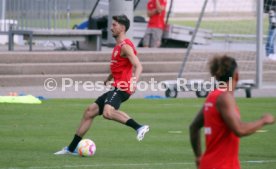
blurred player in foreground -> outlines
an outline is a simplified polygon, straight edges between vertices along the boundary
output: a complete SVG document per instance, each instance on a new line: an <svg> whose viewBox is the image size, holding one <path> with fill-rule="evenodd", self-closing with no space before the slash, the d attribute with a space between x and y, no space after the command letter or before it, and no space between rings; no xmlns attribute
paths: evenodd
<svg viewBox="0 0 276 169"><path fill-rule="evenodd" d="M235 59L227 56L217 56L210 61L210 71L217 81L221 82L221 86L220 86L209 94L203 106L194 119L190 126L190 139L193 150L196 157L196 164L199 169L240 169L240 165L238 156L239 148L239 137L246 136L252 134L265 125L274 123L275 121L274 117L270 114L265 114L259 119L253 122L243 122L240 118L240 113L234 97L234 91L239 79L238 67ZM201 149L200 128L204 128L206 147L204 154L202 154Z"/></svg>

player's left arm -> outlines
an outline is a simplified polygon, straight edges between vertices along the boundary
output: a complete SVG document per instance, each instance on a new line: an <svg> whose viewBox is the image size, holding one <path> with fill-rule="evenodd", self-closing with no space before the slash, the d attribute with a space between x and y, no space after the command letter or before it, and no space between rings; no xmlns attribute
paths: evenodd
<svg viewBox="0 0 276 169"><path fill-rule="evenodd" d="M123 47L122 45L122 51L121 55L122 55L127 58L128 58L132 65L133 65L134 71L134 76L132 78L132 84L136 84L138 82L143 69L142 65L138 58L135 54L132 47L128 45L124 45Z"/></svg>
<svg viewBox="0 0 276 169"><path fill-rule="evenodd" d="M104 85L108 85L106 84L113 79L113 77L112 73L110 73L104 82Z"/></svg>
<svg viewBox="0 0 276 169"><path fill-rule="evenodd" d="M270 114L264 114L262 117L255 121L249 122L243 122L238 115L235 108L236 106L235 100L233 94L232 96L229 92L225 92L219 96L217 100L216 106L220 113L222 118L228 127L234 132L236 136L241 137L249 135L254 133L265 125L272 124L275 122L274 116Z"/></svg>
<svg viewBox="0 0 276 169"><path fill-rule="evenodd" d="M200 129L203 127L204 123L203 107L202 107L196 116L191 124L189 129L190 135L190 140L192 147L193 150L196 157L196 164L198 168L199 166L199 165L202 153L201 146Z"/></svg>

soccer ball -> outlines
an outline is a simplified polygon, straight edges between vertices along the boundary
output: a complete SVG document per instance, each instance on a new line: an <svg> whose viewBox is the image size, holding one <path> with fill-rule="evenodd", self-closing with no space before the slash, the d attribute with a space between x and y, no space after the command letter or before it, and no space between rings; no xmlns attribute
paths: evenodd
<svg viewBox="0 0 276 169"><path fill-rule="evenodd" d="M87 157L89 156L93 156L95 154L96 150L96 145L92 140L88 139L82 139L79 143L77 147L78 153L81 156Z"/></svg>

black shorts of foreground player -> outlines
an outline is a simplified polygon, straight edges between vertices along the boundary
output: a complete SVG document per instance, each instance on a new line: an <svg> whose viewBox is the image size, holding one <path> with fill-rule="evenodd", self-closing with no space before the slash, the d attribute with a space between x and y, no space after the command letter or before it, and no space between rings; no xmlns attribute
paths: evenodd
<svg viewBox="0 0 276 169"><path fill-rule="evenodd" d="M69 154L76 154L75 150L78 144L89 129L92 123L93 119L99 115L103 115L104 119L112 120L126 125L134 129L137 133L137 140L139 141L143 140L144 136L149 130L149 125L141 125L138 123L127 114L119 110L120 104L128 100L132 93L134 93L136 88L136 84L141 74L142 70L142 66L137 56L137 52L132 42L127 38L125 34L128 29L130 25L129 19L124 15L119 16L113 16L113 20L111 30L113 36L116 40L116 45L113 50L112 54L112 58L110 64L110 68L111 72L105 81L105 84L113 79L113 89L105 93L97 99L94 103L89 106L84 113L83 117L77 130L70 144L54 154L58 155ZM134 73L132 73L132 69L134 69Z"/></svg>

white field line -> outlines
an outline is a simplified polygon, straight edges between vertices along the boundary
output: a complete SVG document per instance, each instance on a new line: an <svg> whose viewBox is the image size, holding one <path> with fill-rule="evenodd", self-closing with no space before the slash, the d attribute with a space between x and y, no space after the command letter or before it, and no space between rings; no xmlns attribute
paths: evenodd
<svg viewBox="0 0 276 169"><path fill-rule="evenodd" d="M112 167L129 166L156 166L173 165L194 165L194 163L192 162L187 162L183 163L181 162L179 163L130 163L112 164L100 164L82 165L73 165L55 166L45 166L22 168L24 167L16 167L4 168L0 168L1 169L51 169L68 168L81 168L98 167Z"/></svg>
<svg viewBox="0 0 276 169"><path fill-rule="evenodd" d="M112 167L129 166L160 166L169 165L167 166L176 165L195 165L195 163L193 162L180 162L178 163L130 163L112 164L100 164L82 165L72 165L54 166L50 166L26 167L18 167L0 168L1 169L52 169L69 168L81 168L98 167ZM249 161L241 161L241 163L256 163L260 164L265 163L276 163L276 160L254 160Z"/></svg>
<svg viewBox="0 0 276 169"><path fill-rule="evenodd" d="M183 132L181 131L168 131L168 133L173 134L181 134Z"/></svg>

